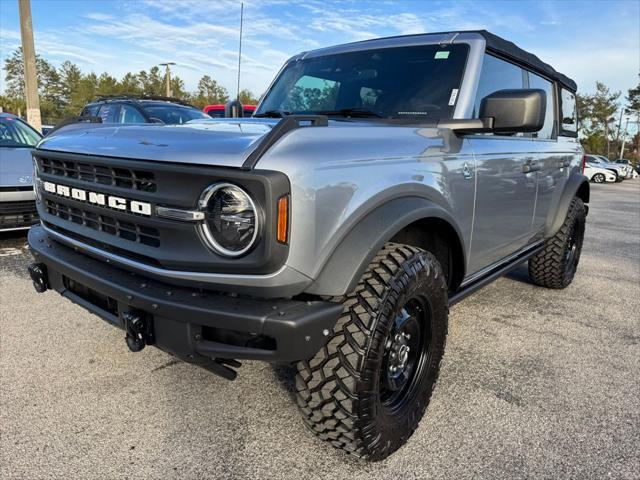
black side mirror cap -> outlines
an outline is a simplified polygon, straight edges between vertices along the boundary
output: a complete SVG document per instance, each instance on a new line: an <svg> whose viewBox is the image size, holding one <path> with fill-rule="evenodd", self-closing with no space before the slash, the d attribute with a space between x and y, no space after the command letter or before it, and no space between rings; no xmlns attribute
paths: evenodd
<svg viewBox="0 0 640 480"><path fill-rule="evenodd" d="M536 132L543 128L546 112L546 92L541 89L503 89L495 92L483 98L480 107L480 118L493 118L493 133Z"/></svg>
<svg viewBox="0 0 640 480"><path fill-rule="evenodd" d="M481 118L479 119L448 119L440 120L437 125L437 128L442 129L450 129L459 134L485 133L489 133L493 131L494 118Z"/></svg>

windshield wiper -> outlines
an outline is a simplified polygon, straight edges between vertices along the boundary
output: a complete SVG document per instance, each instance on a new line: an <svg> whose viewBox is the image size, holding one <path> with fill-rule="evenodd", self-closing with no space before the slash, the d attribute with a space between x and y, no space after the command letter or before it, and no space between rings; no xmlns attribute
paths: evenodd
<svg viewBox="0 0 640 480"><path fill-rule="evenodd" d="M382 114L368 109L357 107L359 108L347 108L336 110L317 111L315 114L322 115L337 115L345 117L368 117L385 118Z"/></svg>
<svg viewBox="0 0 640 480"><path fill-rule="evenodd" d="M289 111L276 109L274 110L268 110L264 112L252 115L256 117L281 118L291 114L291 112Z"/></svg>

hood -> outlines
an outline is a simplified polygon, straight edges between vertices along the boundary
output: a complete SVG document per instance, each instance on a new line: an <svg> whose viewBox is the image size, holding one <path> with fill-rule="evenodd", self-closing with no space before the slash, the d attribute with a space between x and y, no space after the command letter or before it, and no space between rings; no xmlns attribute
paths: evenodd
<svg viewBox="0 0 640 480"><path fill-rule="evenodd" d="M0 187L17 186L22 187L31 185L33 180L33 163L31 153L31 148L16 148L0 147Z"/></svg>
<svg viewBox="0 0 640 480"><path fill-rule="evenodd" d="M245 118L241 119L204 120L191 122L181 125L168 125L154 124L132 125L94 124L80 123L67 126L44 138L38 145L39 149L132 159L222 166L227 167L241 167L247 157L276 123L280 119L257 119Z"/></svg>

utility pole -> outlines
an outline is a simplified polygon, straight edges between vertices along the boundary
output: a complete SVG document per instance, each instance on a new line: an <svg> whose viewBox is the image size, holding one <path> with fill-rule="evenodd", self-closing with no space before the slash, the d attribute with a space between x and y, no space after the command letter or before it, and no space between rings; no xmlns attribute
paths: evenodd
<svg viewBox="0 0 640 480"><path fill-rule="evenodd" d="M174 62L169 62L165 63L158 64L161 66L165 66L166 68L165 83L166 81L166 97L170 97L172 96L171 87L171 77L170 66L172 65L176 65L176 63Z"/></svg>
<svg viewBox="0 0 640 480"><path fill-rule="evenodd" d="M620 112L620 116L617 130L616 139L616 144L617 142L618 144L621 131L623 114L626 113L627 113L625 108L621 108Z"/></svg>
<svg viewBox="0 0 640 480"><path fill-rule="evenodd" d="M624 151L626 140L628 126L629 122L629 118L627 118L626 121L624 132L622 138L622 142L619 159L620 157L620 159L624 158Z"/></svg>
<svg viewBox="0 0 640 480"><path fill-rule="evenodd" d="M37 130L41 132L41 115L39 101L35 51L30 3L30 0L18 0L21 32L21 38L23 53L26 107L27 111L27 122Z"/></svg>

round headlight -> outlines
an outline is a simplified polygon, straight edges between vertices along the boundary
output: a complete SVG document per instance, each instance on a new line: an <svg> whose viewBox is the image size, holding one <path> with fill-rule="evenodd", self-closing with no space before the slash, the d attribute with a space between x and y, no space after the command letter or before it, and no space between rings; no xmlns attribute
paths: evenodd
<svg viewBox="0 0 640 480"><path fill-rule="evenodd" d="M239 187L229 183L218 183L207 188L203 193L199 202L200 209L205 212L206 218L200 225L200 232L207 246L220 254L231 257L241 256L250 250L254 245L258 237L260 225L259 213L254 202L248 193Z"/></svg>

